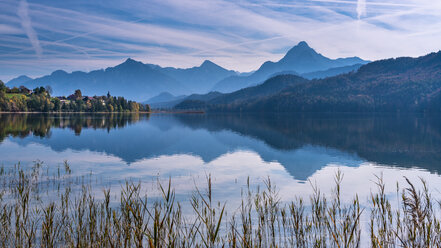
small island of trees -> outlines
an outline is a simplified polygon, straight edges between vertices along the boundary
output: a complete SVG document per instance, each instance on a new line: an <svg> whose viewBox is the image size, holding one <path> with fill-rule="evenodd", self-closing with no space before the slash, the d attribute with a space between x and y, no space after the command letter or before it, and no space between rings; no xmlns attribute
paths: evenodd
<svg viewBox="0 0 441 248"><path fill-rule="evenodd" d="M9 88L0 80L0 112L150 112L150 107L146 104L141 104L134 101L128 100L123 97L119 97L111 96L109 92L104 96L83 96L81 90L77 90L71 95L67 96L59 96L55 97L51 96L52 90L50 86L44 87L38 87L32 90L29 89L24 86Z"/></svg>

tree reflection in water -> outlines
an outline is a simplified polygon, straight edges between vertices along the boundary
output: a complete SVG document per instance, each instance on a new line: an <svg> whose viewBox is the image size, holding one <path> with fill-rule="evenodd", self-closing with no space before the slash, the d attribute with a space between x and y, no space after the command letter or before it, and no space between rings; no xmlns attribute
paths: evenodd
<svg viewBox="0 0 441 248"><path fill-rule="evenodd" d="M111 113L109 114L0 114L0 142L9 136L23 138L32 135L38 137L50 137L51 133L51 128L67 128L73 130L76 135L80 135L83 128L90 129L105 129L109 132L113 129L118 128L122 128L142 120L149 118L149 114L121 113Z"/></svg>

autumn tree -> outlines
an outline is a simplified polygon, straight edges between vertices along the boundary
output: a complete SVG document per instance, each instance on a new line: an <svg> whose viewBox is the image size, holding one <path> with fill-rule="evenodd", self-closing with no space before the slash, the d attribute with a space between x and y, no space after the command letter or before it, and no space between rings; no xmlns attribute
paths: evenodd
<svg viewBox="0 0 441 248"><path fill-rule="evenodd" d="M76 99L81 99L82 97L82 93L80 89L77 89L77 91L76 89L74 94Z"/></svg>

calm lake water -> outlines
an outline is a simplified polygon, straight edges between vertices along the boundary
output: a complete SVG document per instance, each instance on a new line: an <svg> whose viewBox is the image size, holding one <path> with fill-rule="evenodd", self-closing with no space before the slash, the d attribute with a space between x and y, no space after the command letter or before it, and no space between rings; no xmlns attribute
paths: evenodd
<svg viewBox="0 0 441 248"><path fill-rule="evenodd" d="M261 185L268 176L277 185L281 199L290 199L297 195L305 197L311 193L311 183L317 184L325 193L329 193L334 183L334 176L337 170L344 172L343 197L349 200L357 192L362 203L368 205L368 198L374 187L375 176L383 175L387 185L387 192L393 198L396 194L396 182L403 184L405 175L416 182L420 176L428 181L433 194L439 195L441 186L441 120L440 116L406 115L392 115L310 114L261 116L255 115L218 115L186 114L174 115L164 114L142 115L67 114L63 115L21 114L0 114L0 162L5 168L20 162L22 166L30 166L39 159L51 168L56 168L68 160L75 175L93 174L97 178L94 183L98 192L104 187L120 188L119 183L127 179L139 181L148 185L154 185L154 181L171 179L179 197L185 201L196 185L203 185L209 173L213 178L214 192L217 199L233 205L239 202L241 191L249 179L252 185Z"/></svg>

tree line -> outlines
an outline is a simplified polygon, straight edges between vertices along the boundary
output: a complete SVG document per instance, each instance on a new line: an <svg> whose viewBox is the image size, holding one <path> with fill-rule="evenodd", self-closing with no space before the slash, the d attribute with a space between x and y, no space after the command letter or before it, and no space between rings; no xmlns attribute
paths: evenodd
<svg viewBox="0 0 441 248"><path fill-rule="evenodd" d="M44 87L38 87L32 90L30 90L23 86L11 88L7 87L0 79L0 112L150 112L150 107L146 104L141 104L134 101L128 100L123 97L119 97L111 96L109 92L106 96L95 96L91 97L87 96L83 96L81 90L76 90L71 96L53 97L51 96L52 90L50 86Z"/></svg>
<svg viewBox="0 0 441 248"><path fill-rule="evenodd" d="M150 114L124 113L114 113L104 114L88 113L79 115L74 113L48 113L40 114L37 119L33 114L23 114L17 115L11 114L0 114L0 144L7 136L24 138L30 135L38 137L47 137L53 128L69 129L75 132L76 135L80 135L83 129L104 129L109 132L114 129L121 128L149 118Z"/></svg>

